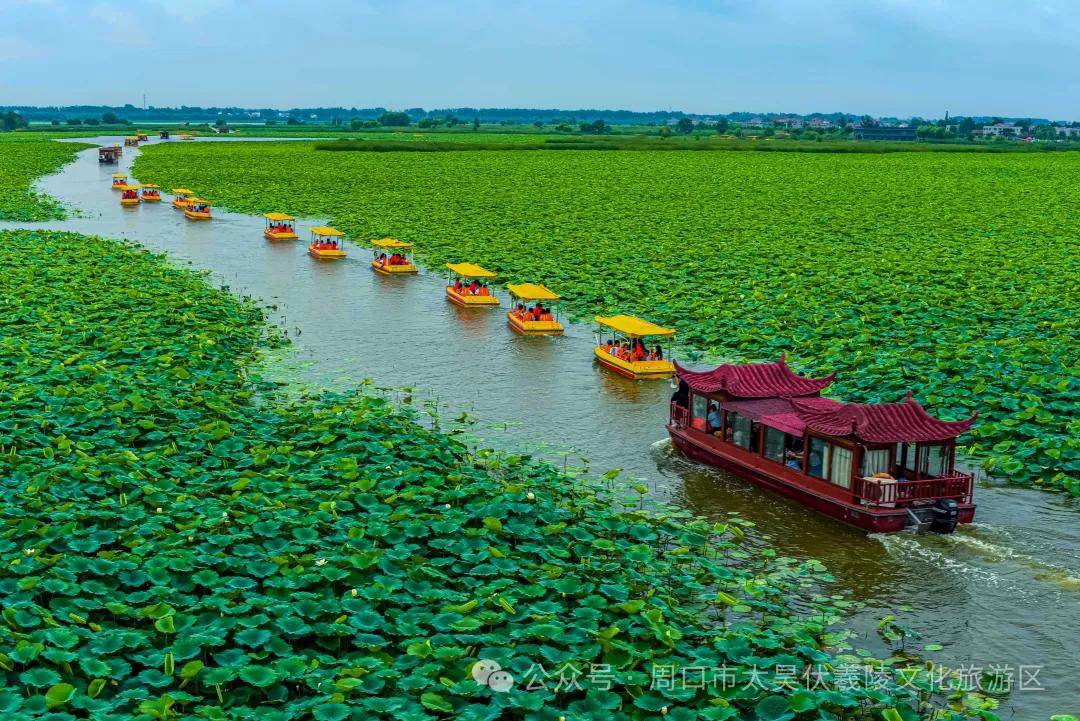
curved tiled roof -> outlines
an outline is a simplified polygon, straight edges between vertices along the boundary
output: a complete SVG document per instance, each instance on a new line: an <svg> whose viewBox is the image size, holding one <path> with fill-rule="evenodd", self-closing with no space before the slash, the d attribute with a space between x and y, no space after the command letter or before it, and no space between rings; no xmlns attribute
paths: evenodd
<svg viewBox="0 0 1080 721"><path fill-rule="evenodd" d="M838 436L853 436L865 442L882 443L942 441L954 438L967 431L975 421L977 413L964 420L947 421L931 417L918 402L913 400L909 391L903 402L897 403L874 404L840 403L830 406L808 403L803 399L792 399L793 408L806 427L824 434Z"/></svg>
<svg viewBox="0 0 1080 721"><path fill-rule="evenodd" d="M751 399L757 398L811 396L817 394L834 380L835 374L822 378L808 378L800 376L789 369L783 354L778 362L747 364L724 364L710 371L691 371L675 363L677 375L693 389L705 393L723 392L732 397Z"/></svg>

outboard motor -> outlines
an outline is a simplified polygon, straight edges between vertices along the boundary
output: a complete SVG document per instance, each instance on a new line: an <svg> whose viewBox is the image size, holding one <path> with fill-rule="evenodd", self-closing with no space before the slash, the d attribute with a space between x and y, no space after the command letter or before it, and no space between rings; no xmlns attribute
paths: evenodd
<svg viewBox="0 0 1080 721"><path fill-rule="evenodd" d="M946 534L951 533L955 530L958 520L958 505L955 499L938 499L932 507L933 520L931 524L931 530L938 533Z"/></svg>

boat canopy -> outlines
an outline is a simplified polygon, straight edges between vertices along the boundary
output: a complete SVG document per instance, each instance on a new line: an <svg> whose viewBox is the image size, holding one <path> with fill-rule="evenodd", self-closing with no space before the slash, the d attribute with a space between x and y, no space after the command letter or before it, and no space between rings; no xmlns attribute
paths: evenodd
<svg viewBox="0 0 1080 721"><path fill-rule="evenodd" d="M201 198L193 197L188 200L193 204L211 205L210 201Z"/></svg>
<svg viewBox="0 0 1080 721"><path fill-rule="evenodd" d="M977 417L977 412L965 420L947 421L930 416L921 405L913 399L910 390L901 403L867 404L832 402L828 404L807 403L807 400L821 401L826 399L791 399L794 411L807 427L824 434L838 436L852 436L864 442L877 443L929 442L950 440L966 432L973 424Z"/></svg>
<svg viewBox="0 0 1080 721"><path fill-rule="evenodd" d="M373 246L386 249L409 249L413 247L413 244L396 239L388 237L371 241Z"/></svg>
<svg viewBox="0 0 1080 721"><path fill-rule="evenodd" d="M656 336L669 336L674 335L675 331L629 315L618 315L610 317L596 316L595 321L601 325L621 333L632 338Z"/></svg>
<svg viewBox="0 0 1080 721"><path fill-rule="evenodd" d="M318 226L310 228L310 229L313 234L321 236L330 236L343 237L345 234L341 231L328 226Z"/></svg>
<svg viewBox="0 0 1080 721"><path fill-rule="evenodd" d="M468 278L492 278L496 277L496 273L490 271L478 265L471 263L448 263L446 267L454 273L460 276Z"/></svg>
<svg viewBox="0 0 1080 721"><path fill-rule="evenodd" d="M706 393L723 393L730 397L747 399L756 398L815 396L835 379L835 374L820 378L807 378L794 373L786 363L785 355L781 355L780 361L765 363L739 364L723 364L710 371L692 371L679 365L675 365L677 376L695 391Z"/></svg>
<svg viewBox="0 0 1080 721"><path fill-rule="evenodd" d="M194 191L184 188L173 188L171 192L177 195L192 195Z"/></svg>
<svg viewBox="0 0 1080 721"><path fill-rule="evenodd" d="M158 189L160 186L156 184L149 183L145 183L141 185L141 187L147 189Z"/></svg>
<svg viewBox="0 0 1080 721"><path fill-rule="evenodd" d="M123 173L114 173L113 172L112 177L118 179L125 179L127 178L127 174Z"/></svg>
<svg viewBox="0 0 1080 721"><path fill-rule="evenodd" d="M132 185L126 184L121 186L120 185L120 190L125 191L131 191L138 190L141 186L137 184Z"/></svg>
<svg viewBox="0 0 1080 721"><path fill-rule="evenodd" d="M273 212L262 214L267 219L273 221L292 221L296 219L294 217L284 213Z"/></svg>
<svg viewBox="0 0 1080 721"><path fill-rule="evenodd" d="M540 284L526 283L520 284L507 284L507 289L512 295L526 301L537 300L545 300L552 301L559 300L560 296L544 286Z"/></svg>

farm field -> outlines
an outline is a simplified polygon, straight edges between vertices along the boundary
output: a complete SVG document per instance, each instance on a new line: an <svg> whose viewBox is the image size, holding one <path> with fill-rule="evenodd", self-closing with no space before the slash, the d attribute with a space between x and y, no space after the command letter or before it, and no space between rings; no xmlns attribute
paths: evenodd
<svg viewBox="0 0 1080 721"><path fill-rule="evenodd" d="M0 220L37 221L59 219L65 216L65 210L52 199L33 192L32 185L37 178L55 171L74 158L77 152L89 146L81 144L52 142L50 134L0 133L0 156L4 160L0 165Z"/></svg>
<svg viewBox="0 0 1080 721"><path fill-rule="evenodd" d="M1080 493L1080 397L1075 350L1080 339L1080 243L1076 243L1077 212L1068 191L1080 171L1080 155L1072 153L835 155L794 153L542 152L362 153L317 151L312 143L195 144L149 146L135 164L135 175L167 186L181 184L234 210L258 213L272 210L327 217L358 241L390 235L413 242L430 269L455 259L478 262L500 272L503 281L540 280L563 294L576 315L625 311L678 327L686 358L697 352L721 359L771 359L783 352L804 372L839 374L835 392L853 400L893 401L912 388L919 400L946 418L982 414L967 448L995 476Z"/></svg>
<svg viewBox="0 0 1080 721"><path fill-rule="evenodd" d="M6 412L0 427L0 560L9 572L1 577L0 708L5 719L57 718L354 719L512 718L673 719L932 718L907 706L918 701L906 655L884 665L850 653L842 635L829 631L850 603L809 590L828 579L819 563L788 560L763 547L744 548L739 519L717 524L647 512L537 461L471 450L453 436L424 429L414 412L376 395L352 394L285 399L259 380L259 350L282 341L264 325L262 311L157 256L113 240L44 231L1 231L0 236L0 393ZM667 664L741 669L782 663L798 670L871 666L875 684L816 689L758 687L650 689L647 668ZM568 662L611 668L611 685L496 693L474 681L469 669L482 652L523 682L531 661L553 668ZM954 712L932 716L937 721L973 717L982 699L957 692ZM906 690L895 685L900 667L908 674Z"/></svg>

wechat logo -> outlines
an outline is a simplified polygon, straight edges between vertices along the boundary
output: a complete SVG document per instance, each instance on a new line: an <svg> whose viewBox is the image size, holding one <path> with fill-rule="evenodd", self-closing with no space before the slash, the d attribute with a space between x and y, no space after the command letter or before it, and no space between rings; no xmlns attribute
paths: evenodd
<svg viewBox="0 0 1080 721"><path fill-rule="evenodd" d="M502 670L501 666L496 661L487 659L480 659L472 665L471 674L474 680L482 686L488 686L493 692L502 693L510 691L513 687L515 680L509 672Z"/></svg>

